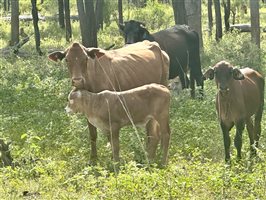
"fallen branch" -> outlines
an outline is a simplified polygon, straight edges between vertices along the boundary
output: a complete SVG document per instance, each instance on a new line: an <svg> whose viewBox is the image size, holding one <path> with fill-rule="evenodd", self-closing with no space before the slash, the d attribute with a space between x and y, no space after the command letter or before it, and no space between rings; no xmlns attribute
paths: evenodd
<svg viewBox="0 0 266 200"><path fill-rule="evenodd" d="M235 25L230 25L230 30L233 31L231 30L236 30L240 32L251 32L251 24L233 24ZM262 30L262 32L266 32L266 28L261 28Z"/></svg>
<svg viewBox="0 0 266 200"><path fill-rule="evenodd" d="M30 38L33 34L24 38L19 42L12 47L14 53L17 54L19 49L28 42Z"/></svg>

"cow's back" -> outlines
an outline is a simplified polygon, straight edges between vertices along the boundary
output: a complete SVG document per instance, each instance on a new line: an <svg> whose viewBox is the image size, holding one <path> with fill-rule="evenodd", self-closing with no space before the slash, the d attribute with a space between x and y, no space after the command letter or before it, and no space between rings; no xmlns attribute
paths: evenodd
<svg viewBox="0 0 266 200"><path fill-rule="evenodd" d="M155 42L144 41L134 44L129 45L123 48L106 52L106 55L99 59L95 67L97 69L103 69L106 73L99 72L96 77L94 75L95 82L93 83L95 87L94 92L99 92L103 90L115 90L122 91L130 89L147 84L152 83L156 83L161 84L167 86L168 82L169 64L169 59L167 54L160 49L159 45Z"/></svg>
<svg viewBox="0 0 266 200"><path fill-rule="evenodd" d="M259 108L260 105L262 100L264 99L264 79L259 73L252 69L248 68L241 69L241 71L244 74L245 78L243 81L240 81L244 84L242 86L243 88L245 103L247 111L247 112L250 115L254 114Z"/></svg>
<svg viewBox="0 0 266 200"><path fill-rule="evenodd" d="M165 51L166 51L170 58L170 72L169 70L170 79L176 77L178 74L177 70L177 66L181 67L182 65L182 69L186 72L188 71L188 58L187 60L188 48L187 41L186 37L185 32L179 31L175 31L171 29L166 29L152 34L152 37L153 35L155 41L159 43L160 47Z"/></svg>

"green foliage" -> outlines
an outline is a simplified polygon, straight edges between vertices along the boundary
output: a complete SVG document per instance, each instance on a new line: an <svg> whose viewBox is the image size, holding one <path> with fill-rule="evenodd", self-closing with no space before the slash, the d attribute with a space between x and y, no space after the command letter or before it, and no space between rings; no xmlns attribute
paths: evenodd
<svg viewBox="0 0 266 200"><path fill-rule="evenodd" d="M126 16L124 20L134 19L139 21L144 22L148 30L152 31L164 29L174 25L173 11L172 8L169 8L169 5L163 4L161 4L156 1L147 1L147 6L141 9L139 9L135 7L130 7L125 13L124 11L124 16ZM164 11L168 10L167 11L167 12Z"/></svg>
<svg viewBox="0 0 266 200"><path fill-rule="evenodd" d="M256 45L251 42L250 33L240 33L235 32L231 33L224 34L222 40L218 44L215 40L209 39L205 39L205 44L203 57L203 61L202 65L204 68L211 64L212 66L219 61L224 60L228 61L234 65L239 66L251 67L261 72L265 72L265 61L264 57L265 53L264 49L258 49Z"/></svg>
<svg viewBox="0 0 266 200"><path fill-rule="evenodd" d="M148 166L143 148L146 142L145 131L139 128L137 134L132 127L127 127L121 130L121 156L122 160L119 173L114 170L114 164L111 160L111 150L105 135L99 131L97 144L98 148L99 162L95 167L88 164L90 151L90 147L86 119L81 115L68 116L64 112L67 100L67 96L71 88L65 63L55 63L48 60L46 56L39 57L34 49L34 41L32 38L29 43L22 47L19 56L11 55L0 56L0 137L12 142L11 151L15 166L11 167L0 168L0 199L264 199L266 195L266 153L266 143L265 136L266 120L262 121L262 136L257 158L249 159L249 145L247 131L243 135L243 158L240 162L236 162L236 150L232 146L232 164L230 168L224 164L224 156L223 141L215 109L215 82L205 81L205 95L203 100L192 100L187 90L183 91L178 95L172 94L170 112L171 142L168 167L162 168L156 165ZM218 43L204 35L204 50L201 55L203 70L219 61L225 59L237 66L249 66L265 72L266 55L264 51L266 44L262 39L262 50L258 50L250 41L249 34L229 33ZM128 12L130 17L146 22L148 28L152 30L164 28L173 24L171 16L172 8L149 0L148 7L139 9L132 7L123 14ZM57 23L52 21L40 22L40 27L42 39L41 45L45 54L53 49L63 49L70 45L63 39L64 31L59 28ZM123 41L113 17L98 34L99 46L104 48L115 42L115 48L123 46ZM10 29L9 23L0 21L0 47L5 47L8 42ZM72 22L74 40L80 41L79 22ZM27 33L34 33L30 23L21 23ZM47 0L40 11L46 13L46 6L54 5L56 1ZM24 7L28 1L21 1ZM29 195L24 197L23 193Z"/></svg>

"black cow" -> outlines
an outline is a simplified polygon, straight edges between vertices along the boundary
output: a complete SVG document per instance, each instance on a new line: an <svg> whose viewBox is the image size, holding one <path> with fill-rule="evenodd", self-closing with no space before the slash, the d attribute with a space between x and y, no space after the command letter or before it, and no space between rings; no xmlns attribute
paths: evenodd
<svg viewBox="0 0 266 200"><path fill-rule="evenodd" d="M201 93L203 90L203 83L199 50L199 37L197 32L190 29L190 27L186 25L176 25L172 27L152 34L145 28L143 23L134 20L130 20L125 22L125 24L119 24L119 28L124 34L126 44L131 44L136 42L145 40L154 41L158 42L161 48L166 51L170 58L169 79L174 79L177 75L180 78L183 89L188 88L190 83L191 93L191 95L194 99L195 95L195 82L196 80L197 86L201 86ZM190 72L190 82L187 76L188 68Z"/></svg>

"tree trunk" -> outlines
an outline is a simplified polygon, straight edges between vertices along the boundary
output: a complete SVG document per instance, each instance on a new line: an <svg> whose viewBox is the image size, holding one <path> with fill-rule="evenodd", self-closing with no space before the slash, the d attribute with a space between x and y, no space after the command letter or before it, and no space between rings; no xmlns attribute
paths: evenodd
<svg viewBox="0 0 266 200"><path fill-rule="evenodd" d="M209 38L212 34L213 25L213 21L212 6L212 0L208 0L208 28Z"/></svg>
<svg viewBox="0 0 266 200"><path fill-rule="evenodd" d="M95 8L96 12L95 10L96 14L96 26L97 30L102 29L103 29L103 7L104 1L102 0L97 0L96 3L96 10Z"/></svg>
<svg viewBox="0 0 266 200"><path fill-rule="evenodd" d="M96 21L94 11L93 1L81 0L77 0L77 4L80 22L80 26L82 37L82 44L86 47L97 47L97 38Z"/></svg>
<svg viewBox="0 0 266 200"><path fill-rule="evenodd" d="M226 0L226 3L225 0L223 0L224 12L224 19L225 27L225 31L228 32L230 28L230 22L229 22L231 6L230 7L230 3L231 5L230 0Z"/></svg>
<svg viewBox="0 0 266 200"><path fill-rule="evenodd" d="M174 14L175 24L188 24L187 19L187 17L185 5L185 1L183 0L172 0L172 5Z"/></svg>
<svg viewBox="0 0 266 200"><path fill-rule="evenodd" d="M88 34L89 40L89 47L97 47L97 35L96 20L95 16L94 7L93 1L90 1L84 0L85 4L85 9L87 18L89 30L89 36Z"/></svg>
<svg viewBox="0 0 266 200"><path fill-rule="evenodd" d="M10 12L10 0L4 0L3 4L4 2L4 11L8 12L9 10Z"/></svg>
<svg viewBox="0 0 266 200"><path fill-rule="evenodd" d="M259 0L250 0L250 9L251 27L251 34L252 40L260 49L260 21L259 16L260 18L259 11Z"/></svg>
<svg viewBox="0 0 266 200"><path fill-rule="evenodd" d="M220 0L214 0L215 13L216 29L216 41L219 41L222 37L222 24L221 13L220 4Z"/></svg>
<svg viewBox="0 0 266 200"><path fill-rule="evenodd" d="M85 13L84 3L83 0L77 0L77 4L79 19L81 32L82 40L82 44L86 47L90 46L89 45L88 33L89 33L88 29L87 20Z"/></svg>
<svg viewBox="0 0 266 200"><path fill-rule="evenodd" d="M201 49L203 46L202 32L201 13L201 0L187 0L185 1L185 5L187 16L187 21L189 26L197 32L199 36L199 41Z"/></svg>
<svg viewBox="0 0 266 200"><path fill-rule="evenodd" d="M60 28L65 28L64 17L64 0L58 0L58 11L59 15L58 13L59 24Z"/></svg>
<svg viewBox="0 0 266 200"><path fill-rule="evenodd" d="M64 5L65 15L65 19L66 35L66 41L69 42L71 40L72 36L72 31L70 17L70 13L69 0L64 0Z"/></svg>
<svg viewBox="0 0 266 200"><path fill-rule="evenodd" d="M123 13L122 0L118 0L118 10L119 20L118 18L119 24L123 24Z"/></svg>
<svg viewBox="0 0 266 200"><path fill-rule="evenodd" d="M12 0L11 3L11 38L10 45L12 46L18 43L19 41L19 0Z"/></svg>
<svg viewBox="0 0 266 200"><path fill-rule="evenodd" d="M34 27L35 41L36 49L39 54L39 55L43 55L42 54L40 47L40 34L38 24L38 13L36 5L36 0L31 0L32 7L32 11L33 23Z"/></svg>

